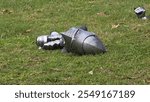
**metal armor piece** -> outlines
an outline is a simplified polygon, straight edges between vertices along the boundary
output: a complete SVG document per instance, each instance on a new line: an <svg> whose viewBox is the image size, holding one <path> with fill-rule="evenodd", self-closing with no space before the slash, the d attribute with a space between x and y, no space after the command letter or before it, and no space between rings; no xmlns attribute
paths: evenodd
<svg viewBox="0 0 150 102"><path fill-rule="evenodd" d="M138 17L138 18L142 18L146 16L145 15L146 10L142 7L136 7L138 8L134 8L134 11Z"/></svg>
<svg viewBox="0 0 150 102"><path fill-rule="evenodd" d="M44 44L47 43L47 39L48 35L41 35L43 36L38 36L36 40L36 45L40 47L43 47Z"/></svg>
<svg viewBox="0 0 150 102"><path fill-rule="evenodd" d="M138 8L134 8L134 11L138 18L142 19L143 20L147 20L148 19L149 21L150 17L150 16L146 16L145 12L146 14L146 10L142 7L136 7Z"/></svg>
<svg viewBox="0 0 150 102"><path fill-rule="evenodd" d="M40 50L41 49L51 50L56 49L63 48L64 44L63 42L64 42L62 38L62 34L61 36L60 34L56 32L53 32L49 35L45 35L37 37L37 39L36 43Z"/></svg>
<svg viewBox="0 0 150 102"><path fill-rule="evenodd" d="M65 46L64 44L66 50L68 51L66 52L71 52L83 55L84 54L97 54L102 52L106 52L106 49L102 42L94 33L86 31L80 28L78 28L72 27L74 28L70 28L67 32L63 32L62 35L64 39L65 42Z"/></svg>

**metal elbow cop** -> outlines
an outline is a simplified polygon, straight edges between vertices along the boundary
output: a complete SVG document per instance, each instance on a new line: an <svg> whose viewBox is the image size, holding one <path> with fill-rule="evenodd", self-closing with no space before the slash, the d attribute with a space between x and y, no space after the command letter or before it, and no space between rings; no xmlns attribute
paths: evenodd
<svg viewBox="0 0 150 102"><path fill-rule="evenodd" d="M71 52L76 53L81 55L86 54L95 54L102 53L106 52L106 49L103 43L102 42L94 33L90 32L87 31L79 28L71 27L73 28L71 28L67 31L66 32L62 32L62 35L64 39L65 43L65 45L64 46L67 52Z"/></svg>

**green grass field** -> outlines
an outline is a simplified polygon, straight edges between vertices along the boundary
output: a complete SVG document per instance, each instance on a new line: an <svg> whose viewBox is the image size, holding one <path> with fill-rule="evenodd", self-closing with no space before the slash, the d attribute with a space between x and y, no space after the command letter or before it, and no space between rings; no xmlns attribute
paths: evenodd
<svg viewBox="0 0 150 102"><path fill-rule="evenodd" d="M0 0L0 84L17 84L21 85L26 84L50 85L59 84L77 84L84 85L91 84L89 85L116 84L150 84L150 20L142 20L138 19L134 13L133 8L139 6L144 6L147 11L146 14L150 14L150 0L82 0ZM40 35L48 34L52 31L62 32L63 31L67 31L70 27L84 25L82 24L86 24L89 30L96 33L101 39L105 45L108 51L104 54L94 55L88 55L80 56L72 54L65 54L61 53L61 50L39 50L35 43L36 37Z"/></svg>

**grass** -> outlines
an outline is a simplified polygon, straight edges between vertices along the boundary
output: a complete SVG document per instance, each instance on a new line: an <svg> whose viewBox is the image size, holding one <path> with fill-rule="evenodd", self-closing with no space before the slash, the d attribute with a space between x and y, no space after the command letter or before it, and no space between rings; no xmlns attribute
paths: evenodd
<svg viewBox="0 0 150 102"><path fill-rule="evenodd" d="M150 0L137 0L133 2L133 0L124 1L120 0L1 0L0 3L0 84L20 84L18 85L28 84L32 85L36 84L40 85L44 84L48 85L59 84L78 84L82 85L109 84L150 84L150 30L149 28L150 24L150 20L142 20L138 19L134 13L133 8L139 6L144 6L147 10L146 14L150 14ZM54 31L60 32L68 30L70 27L83 25L85 23L90 31L95 32L99 36L106 46L108 52L104 54L94 55L88 55L80 56L72 54L64 54L59 50L46 51L44 50L39 50L35 44L36 37L40 35L49 34L49 32Z"/></svg>

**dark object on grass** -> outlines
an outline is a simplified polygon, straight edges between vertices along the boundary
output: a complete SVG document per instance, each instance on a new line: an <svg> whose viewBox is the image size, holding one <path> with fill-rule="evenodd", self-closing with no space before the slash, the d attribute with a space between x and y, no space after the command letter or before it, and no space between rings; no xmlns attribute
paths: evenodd
<svg viewBox="0 0 150 102"><path fill-rule="evenodd" d="M106 49L101 40L92 32L85 31L88 29L85 27L81 27L79 28L73 27L71 28L67 31L66 32L62 32L62 35L64 39L65 43L63 51L68 52L70 52L82 55L85 54L95 54L102 53L106 52Z"/></svg>
<svg viewBox="0 0 150 102"><path fill-rule="evenodd" d="M84 25L85 26L81 26L78 28L86 31L88 31L88 28Z"/></svg>
<svg viewBox="0 0 150 102"><path fill-rule="evenodd" d="M134 8L134 11L138 18L141 19L146 20L144 19L149 19L149 17L144 14L146 14L146 10L142 7L136 7L138 8Z"/></svg>
<svg viewBox="0 0 150 102"><path fill-rule="evenodd" d="M44 35L37 37L36 43L39 48L40 49L44 49L48 50L59 49L63 48L64 44L63 45L64 42L62 38L62 34L61 36L60 34L56 32L53 32L49 35Z"/></svg>

